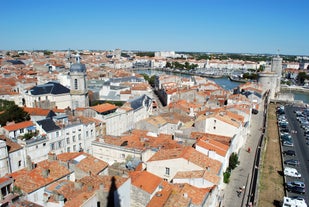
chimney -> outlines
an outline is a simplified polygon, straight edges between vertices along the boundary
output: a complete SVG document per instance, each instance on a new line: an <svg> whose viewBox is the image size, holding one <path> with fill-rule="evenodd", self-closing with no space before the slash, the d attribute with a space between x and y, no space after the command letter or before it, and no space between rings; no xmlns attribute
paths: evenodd
<svg viewBox="0 0 309 207"><path fill-rule="evenodd" d="M183 196L184 198L188 198L188 194L186 193L184 193Z"/></svg>
<svg viewBox="0 0 309 207"><path fill-rule="evenodd" d="M42 175L45 179L46 178L49 176L50 172L50 170L49 169L45 169L45 167L42 171Z"/></svg>
<svg viewBox="0 0 309 207"><path fill-rule="evenodd" d="M57 160L57 157L55 153L50 151L48 154L48 161L53 161Z"/></svg>
<svg viewBox="0 0 309 207"><path fill-rule="evenodd" d="M75 189L79 190L83 187L83 183L79 181L76 180L74 183L74 185Z"/></svg>
<svg viewBox="0 0 309 207"><path fill-rule="evenodd" d="M33 169L33 166L31 158L29 155L27 155L26 160L26 167L28 171L29 169L29 171Z"/></svg>

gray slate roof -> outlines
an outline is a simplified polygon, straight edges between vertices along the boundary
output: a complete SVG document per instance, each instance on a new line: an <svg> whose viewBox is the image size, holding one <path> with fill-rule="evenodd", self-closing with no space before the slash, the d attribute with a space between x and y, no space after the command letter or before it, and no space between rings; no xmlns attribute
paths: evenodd
<svg viewBox="0 0 309 207"><path fill-rule="evenodd" d="M30 89L30 93L33 95L38 95L51 94L58 95L56 94L61 94L70 93L70 89L67 88L59 83L53 82L48 82L48 83L40 85L38 85Z"/></svg>
<svg viewBox="0 0 309 207"><path fill-rule="evenodd" d="M146 95L143 95L139 97L128 101L133 109L135 110L140 108L144 106L148 108L149 107L151 106L152 100L151 98Z"/></svg>
<svg viewBox="0 0 309 207"><path fill-rule="evenodd" d="M61 127L57 126L53 120L48 118L49 119L45 119L38 121L37 120L37 124L41 126L46 133L57 130L61 129L59 128Z"/></svg>

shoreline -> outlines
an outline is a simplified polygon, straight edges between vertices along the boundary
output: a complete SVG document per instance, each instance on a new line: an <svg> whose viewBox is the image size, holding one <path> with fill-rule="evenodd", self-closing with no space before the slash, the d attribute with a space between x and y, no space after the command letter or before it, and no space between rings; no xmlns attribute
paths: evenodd
<svg viewBox="0 0 309 207"><path fill-rule="evenodd" d="M281 89L279 90L284 91L292 91L290 92L295 91L305 93L309 93L309 88L305 88L298 86L287 87L285 86L281 86Z"/></svg>

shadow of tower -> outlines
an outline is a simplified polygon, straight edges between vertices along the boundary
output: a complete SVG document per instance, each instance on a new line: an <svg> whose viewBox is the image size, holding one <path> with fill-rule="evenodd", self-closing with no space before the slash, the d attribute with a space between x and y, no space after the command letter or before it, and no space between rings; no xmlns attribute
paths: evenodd
<svg viewBox="0 0 309 207"><path fill-rule="evenodd" d="M121 207L120 203L120 199L117 191L116 182L116 178L113 176L111 179L111 185L108 193L107 202L107 206L105 207Z"/></svg>

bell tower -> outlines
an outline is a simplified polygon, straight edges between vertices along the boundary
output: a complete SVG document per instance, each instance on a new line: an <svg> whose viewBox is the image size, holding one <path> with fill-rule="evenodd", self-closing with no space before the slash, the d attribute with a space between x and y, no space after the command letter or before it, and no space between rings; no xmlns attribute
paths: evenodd
<svg viewBox="0 0 309 207"><path fill-rule="evenodd" d="M85 64L81 64L80 61L81 57L77 54L75 58L76 59L75 63L71 65L69 75L70 73L70 92L72 100L72 109L76 109L78 107L87 107L89 106L89 102L87 84L87 79L86 81L87 76L86 72L86 68Z"/></svg>

